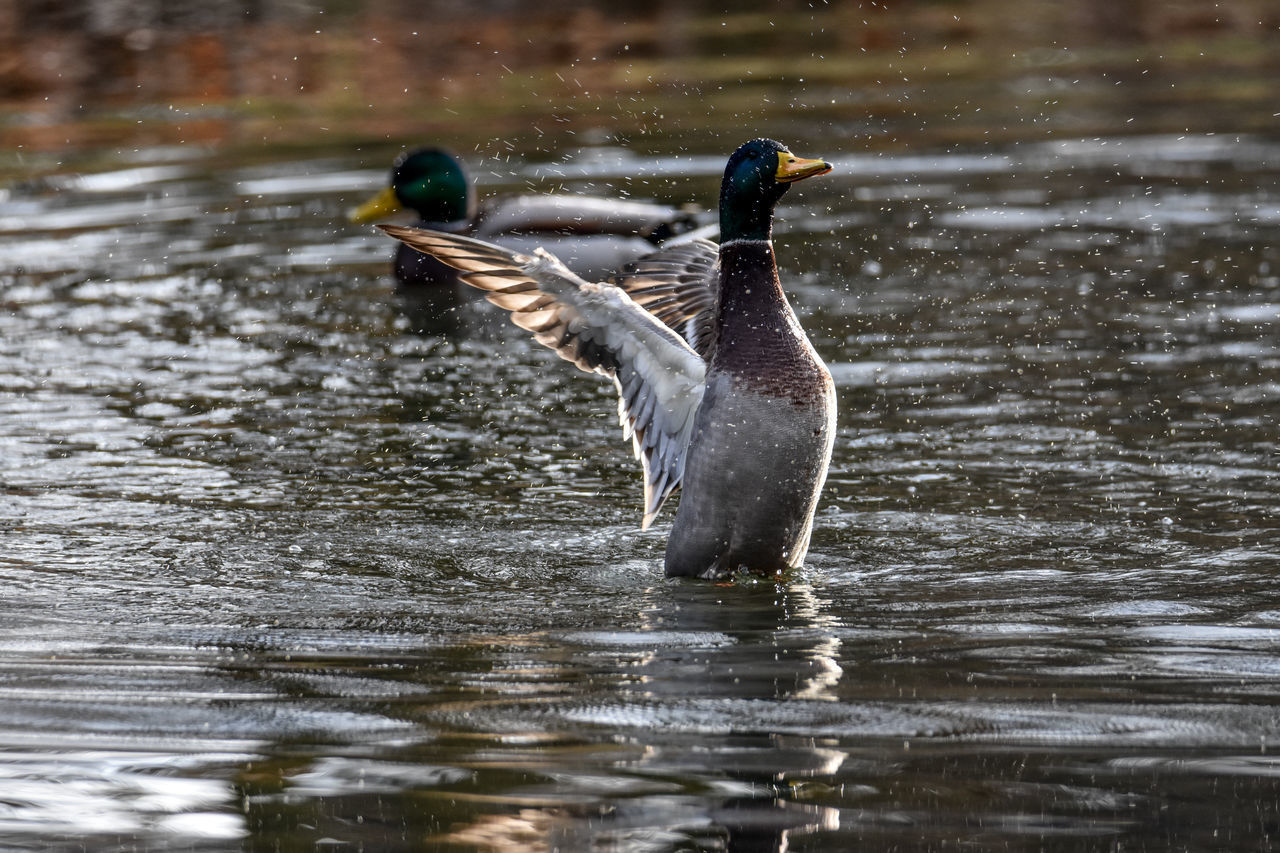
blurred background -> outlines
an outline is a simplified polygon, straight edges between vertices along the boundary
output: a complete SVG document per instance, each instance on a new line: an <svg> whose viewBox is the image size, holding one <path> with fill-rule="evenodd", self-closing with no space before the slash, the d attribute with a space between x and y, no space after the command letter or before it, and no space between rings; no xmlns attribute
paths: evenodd
<svg viewBox="0 0 1280 853"><path fill-rule="evenodd" d="M98 147L159 145L316 146L426 138L446 130L457 145L520 141L522 155L544 135L605 133L622 139L695 140L730 125L761 125L761 131L815 122L863 146L987 143L1104 133L1254 131L1272 128L1280 9L1267 0L1083 0L1077 3L1027 2L1014 7L1000 0L885 0L881 2L524 2L493 0L418 3L383 0L162 3L157 0L1 0L0 5L0 139L6 168L15 168L14 154L75 157Z"/></svg>

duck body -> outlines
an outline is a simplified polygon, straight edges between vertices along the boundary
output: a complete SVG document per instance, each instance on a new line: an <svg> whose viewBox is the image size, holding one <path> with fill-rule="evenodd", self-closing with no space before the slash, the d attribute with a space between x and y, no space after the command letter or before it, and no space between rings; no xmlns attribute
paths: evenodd
<svg viewBox="0 0 1280 853"><path fill-rule="evenodd" d="M805 336L780 287L771 242L738 240L720 246L720 306L715 346L707 372L705 394L696 416L676 514L664 560L667 575L714 577L742 569L768 573L799 566L806 556L814 517L829 464L835 433L836 398L830 373Z"/></svg>
<svg viewBox="0 0 1280 853"><path fill-rule="evenodd" d="M834 442L836 402L831 376L802 330L779 282L771 238L773 208L792 182L830 171L825 161L797 158L776 142L761 139L742 145L728 161L721 190L720 223L723 246L700 240L661 250L629 265L609 283L587 283L544 250L525 255L468 238L393 226L380 226L399 239L461 271L462 282L485 291L488 300L512 312L511 319L570 362L613 379L618 390L621 422L645 471L644 527L648 527L670 493L682 490L663 563L667 575L718 578L743 570L771 576L799 566L805 557Z"/></svg>
<svg viewBox="0 0 1280 853"><path fill-rule="evenodd" d="M371 222L409 208L420 215L414 227L469 236L499 243L527 255L539 247L547 248L582 276L590 280L606 278L628 262L654 251L663 241L699 227L695 210L652 203L573 195L518 195L477 202L475 190L459 159L445 149L425 148L404 153L393 164L389 186L350 213L353 222ZM395 255L393 270L397 281L404 287L457 285L457 271L402 244Z"/></svg>

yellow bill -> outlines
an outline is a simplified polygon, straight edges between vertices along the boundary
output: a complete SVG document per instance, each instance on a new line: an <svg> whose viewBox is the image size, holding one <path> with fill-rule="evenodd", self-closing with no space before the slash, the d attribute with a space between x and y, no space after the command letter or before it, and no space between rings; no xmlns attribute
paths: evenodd
<svg viewBox="0 0 1280 853"><path fill-rule="evenodd" d="M349 213L348 218L352 223L366 223L387 217L404 208L392 187L386 187L380 192L360 205Z"/></svg>

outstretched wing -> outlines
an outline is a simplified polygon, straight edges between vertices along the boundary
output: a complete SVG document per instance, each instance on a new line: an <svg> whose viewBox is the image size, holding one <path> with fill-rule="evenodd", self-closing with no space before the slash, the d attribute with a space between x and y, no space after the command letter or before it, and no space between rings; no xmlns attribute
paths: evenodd
<svg viewBox="0 0 1280 853"><path fill-rule="evenodd" d="M470 238L406 226L379 225L389 235L460 270L463 282L484 291L487 300L511 313L511 320L578 368L612 377L618 390L620 419L646 475L643 527L649 527L663 502L681 482L696 411L705 392L705 362L681 337L642 308L620 288L608 283L591 283L579 278L553 256L540 249L528 256Z"/></svg>
<svg viewBox="0 0 1280 853"><path fill-rule="evenodd" d="M713 316L718 295L717 272L718 246L703 238L656 251L626 265L613 279L614 283L626 291L634 301L677 333L705 359L709 358L713 343Z"/></svg>

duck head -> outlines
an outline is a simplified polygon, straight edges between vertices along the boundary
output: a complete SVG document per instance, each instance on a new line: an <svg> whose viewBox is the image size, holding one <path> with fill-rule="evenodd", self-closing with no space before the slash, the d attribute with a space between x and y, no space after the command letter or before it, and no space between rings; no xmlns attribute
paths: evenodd
<svg viewBox="0 0 1280 853"><path fill-rule="evenodd" d="M822 160L797 157L781 144L769 139L755 139L739 147L729 159L723 178L720 199L720 236L722 242L738 239L769 240L775 206L793 182L832 171L830 164Z"/></svg>
<svg viewBox="0 0 1280 853"><path fill-rule="evenodd" d="M415 210L424 221L435 223L451 223L469 219L474 211L475 199L473 189L461 164L451 153L439 148L423 148L401 154L394 162L389 186L350 214L352 222L374 221L404 208Z"/></svg>

